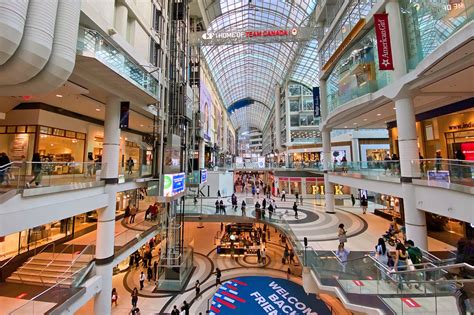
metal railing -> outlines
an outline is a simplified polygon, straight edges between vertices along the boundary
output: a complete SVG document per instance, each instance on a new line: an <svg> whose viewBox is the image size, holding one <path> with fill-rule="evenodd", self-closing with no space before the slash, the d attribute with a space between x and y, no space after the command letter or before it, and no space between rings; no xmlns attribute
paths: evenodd
<svg viewBox="0 0 474 315"><path fill-rule="evenodd" d="M420 160L411 160L412 172L419 175L421 179L439 183L452 183L460 185L474 187L474 161L470 161L450 159L420 159Z"/></svg>

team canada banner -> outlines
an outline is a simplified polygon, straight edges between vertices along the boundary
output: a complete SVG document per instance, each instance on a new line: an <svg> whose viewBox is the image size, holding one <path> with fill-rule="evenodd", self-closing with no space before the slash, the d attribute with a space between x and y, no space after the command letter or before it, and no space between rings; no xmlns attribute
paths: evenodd
<svg viewBox="0 0 474 315"><path fill-rule="evenodd" d="M381 14L374 14L374 20L376 36L377 44L378 56L379 66L379 70L394 70L393 63L391 47L390 35L388 21L388 13L383 13Z"/></svg>

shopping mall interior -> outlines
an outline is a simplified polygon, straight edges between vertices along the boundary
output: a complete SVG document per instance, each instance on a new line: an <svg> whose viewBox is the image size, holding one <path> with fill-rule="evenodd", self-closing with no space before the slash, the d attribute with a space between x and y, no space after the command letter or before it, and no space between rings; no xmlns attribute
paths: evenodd
<svg viewBox="0 0 474 315"><path fill-rule="evenodd" d="M284 314L474 314L474 1L470 0L17 0L0 2L0 314L148 314L237 315Z"/></svg>

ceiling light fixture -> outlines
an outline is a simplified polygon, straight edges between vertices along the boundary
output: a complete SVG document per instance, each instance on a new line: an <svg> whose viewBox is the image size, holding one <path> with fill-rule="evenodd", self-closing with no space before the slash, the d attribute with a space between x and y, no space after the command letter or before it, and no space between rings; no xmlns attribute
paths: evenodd
<svg viewBox="0 0 474 315"><path fill-rule="evenodd" d="M98 112L102 110L99 108L94 109Z"/></svg>
<svg viewBox="0 0 474 315"><path fill-rule="evenodd" d="M364 121L367 121L367 118L364 118Z"/></svg>
<svg viewBox="0 0 474 315"><path fill-rule="evenodd" d="M381 116L380 112L379 114L378 112L377 116Z"/></svg>
<svg viewBox="0 0 474 315"><path fill-rule="evenodd" d="M64 96L60 94L56 94L56 97L61 98Z"/></svg>

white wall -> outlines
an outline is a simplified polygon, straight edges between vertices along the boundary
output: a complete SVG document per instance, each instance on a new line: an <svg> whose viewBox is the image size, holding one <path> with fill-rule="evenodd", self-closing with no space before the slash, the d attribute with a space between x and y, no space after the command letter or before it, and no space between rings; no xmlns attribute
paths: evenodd
<svg viewBox="0 0 474 315"><path fill-rule="evenodd" d="M207 184L209 187L210 197L217 197L217 191L220 190L222 196L230 196L233 192L233 173L228 172L224 172L208 171L208 179ZM203 189L203 192L207 195L207 189Z"/></svg>

